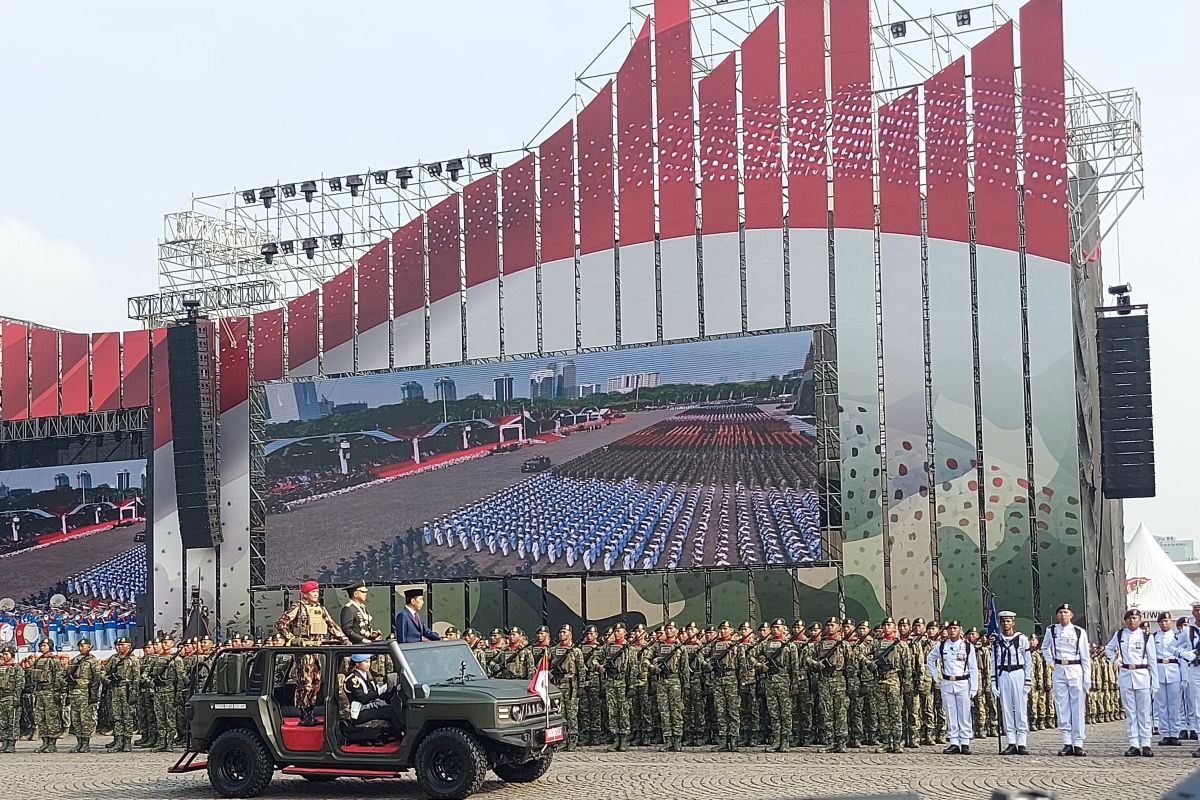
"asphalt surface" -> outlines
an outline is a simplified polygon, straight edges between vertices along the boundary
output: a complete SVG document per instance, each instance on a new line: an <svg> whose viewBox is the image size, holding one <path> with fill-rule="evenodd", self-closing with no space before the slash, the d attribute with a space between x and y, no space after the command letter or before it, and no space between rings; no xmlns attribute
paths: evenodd
<svg viewBox="0 0 1200 800"><path fill-rule="evenodd" d="M111 529L83 537L68 539L34 550L23 551L0 559L0 596L9 596L17 599L46 589L63 580L134 547L134 534L145 528L144 523L133 526Z"/></svg>

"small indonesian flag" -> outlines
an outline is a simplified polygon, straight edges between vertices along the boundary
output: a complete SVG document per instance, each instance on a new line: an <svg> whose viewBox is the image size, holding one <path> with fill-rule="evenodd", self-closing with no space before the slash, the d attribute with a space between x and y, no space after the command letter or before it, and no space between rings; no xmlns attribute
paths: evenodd
<svg viewBox="0 0 1200 800"><path fill-rule="evenodd" d="M549 704L549 667L548 658L544 654L528 686L527 691L538 696L548 708Z"/></svg>

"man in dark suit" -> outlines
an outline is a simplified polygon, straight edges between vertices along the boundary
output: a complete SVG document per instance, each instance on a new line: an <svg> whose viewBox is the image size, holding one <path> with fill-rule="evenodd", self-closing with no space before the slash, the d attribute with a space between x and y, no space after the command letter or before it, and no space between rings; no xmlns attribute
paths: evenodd
<svg viewBox="0 0 1200 800"><path fill-rule="evenodd" d="M404 609L398 613L395 622L395 628L398 641L402 643L417 643L423 641L435 641L440 640L441 636L427 626L421 613L424 605L424 589L408 589L404 593L406 603Z"/></svg>

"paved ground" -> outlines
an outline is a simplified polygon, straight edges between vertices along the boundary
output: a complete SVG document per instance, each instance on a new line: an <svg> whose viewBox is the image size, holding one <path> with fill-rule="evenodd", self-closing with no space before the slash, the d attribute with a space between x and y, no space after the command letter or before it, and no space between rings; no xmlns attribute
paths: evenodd
<svg viewBox="0 0 1200 800"><path fill-rule="evenodd" d="M1112 723L1089 728L1088 757L1067 759L1050 756L1060 745L1055 731L1036 732L1030 739L1035 755L1025 758L998 758L993 742L976 742L977 754L969 757L941 756L938 748L926 748L900 756L873 755L868 751L836 756L799 751L781 755L756 753L714 754L699 750L667 755L644 749L612 755L591 750L578 754L559 754L549 774L535 784L507 786L491 776L481 793L497 800L600 800L670 796L672 800L807 797L828 797L912 792L927 800L987 800L995 788L1037 788L1054 791L1061 800L1153 800L1184 778L1200 761L1190 758L1191 748L1159 748L1154 759L1123 759L1123 724ZM112 756L35 755L33 742L18 742L18 754L0 756L0 781L7 797L60 797L113 800L216 797L203 772L169 777L164 770L178 757L146 753ZM310 784L299 778L277 776L264 797L285 800L292 798L421 798L421 794L412 778L383 781L342 780L332 785Z"/></svg>
<svg viewBox="0 0 1200 800"><path fill-rule="evenodd" d="M20 552L0 560L0 595L18 598L44 590L89 567L103 562L134 547L134 533L144 529L144 523L135 526L116 528L77 538L63 540L39 549Z"/></svg>
<svg viewBox="0 0 1200 800"><path fill-rule="evenodd" d="M596 431L579 432L558 440L512 453L486 457L317 501L290 512L268 517L266 528L267 583L271 584L290 583L296 575L313 573L315 569L400 534L427 521L530 477L520 472L522 462L535 455L548 455L557 465L604 446L677 413L678 409L639 413Z"/></svg>

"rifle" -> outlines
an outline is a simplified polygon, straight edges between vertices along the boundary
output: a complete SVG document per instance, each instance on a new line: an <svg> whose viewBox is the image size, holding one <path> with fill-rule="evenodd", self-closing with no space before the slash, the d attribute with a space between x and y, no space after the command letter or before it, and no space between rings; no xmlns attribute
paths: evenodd
<svg viewBox="0 0 1200 800"><path fill-rule="evenodd" d="M694 670L696 669L696 662L702 652L710 648L719 640L715 639L702 645L689 655L689 667Z"/></svg>
<svg viewBox="0 0 1200 800"><path fill-rule="evenodd" d="M834 646L826 651L820 653L817 658L820 663L822 673L827 674L832 674L834 668L830 662L831 656L839 650L843 642L840 638L834 641Z"/></svg>
<svg viewBox="0 0 1200 800"><path fill-rule="evenodd" d="M882 679L892 668L888 660L889 657L900 641L895 639L884 651L873 653L874 666L876 677Z"/></svg>
<svg viewBox="0 0 1200 800"><path fill-rule="evenodd" d="M514 659L532 645L532 643L528 643L514 651L506 648L501 670L507 672ZM494 665L500 660L498 659L493 659L488 666ZM493 675L490 677L498 677L498 675Z"/></svg>
<svg viewBox="0 0 1200 800"><path fill-rule="evenodd" d="M779 664L779 659L782 653L790 642L783 642L781 646L775 649L768 655L766 659L768 670L768 675L774 676L779 673L780 669Z"/></svg>
<svg viewBox="0 0 1200 800"><path fill-rule="evenodd" d="M615 654L605 655L603 668L606 675L611 678L618 677L619 674L615 667L616 660L631 646L632 641L626 641ZM604 649L607 649L607 644Z"/></svg>
<svg viewBox="0 0 1200 800"><path fill-rule="evenodd" d="M662 676L667 676L669 672L668 664L683 645L683 641L674 645L673 649L669 652L665 658L660 658L655 665L655 670Z"/></svg>
<svg viewBox="0 0 1200 800"><path fill-rule="evenodd" d="M570 655L578 649L579 645L573 645L565 651L557 661L551 663L551 679L555 681L560 680L563 676L563 666Z"/></svg>

